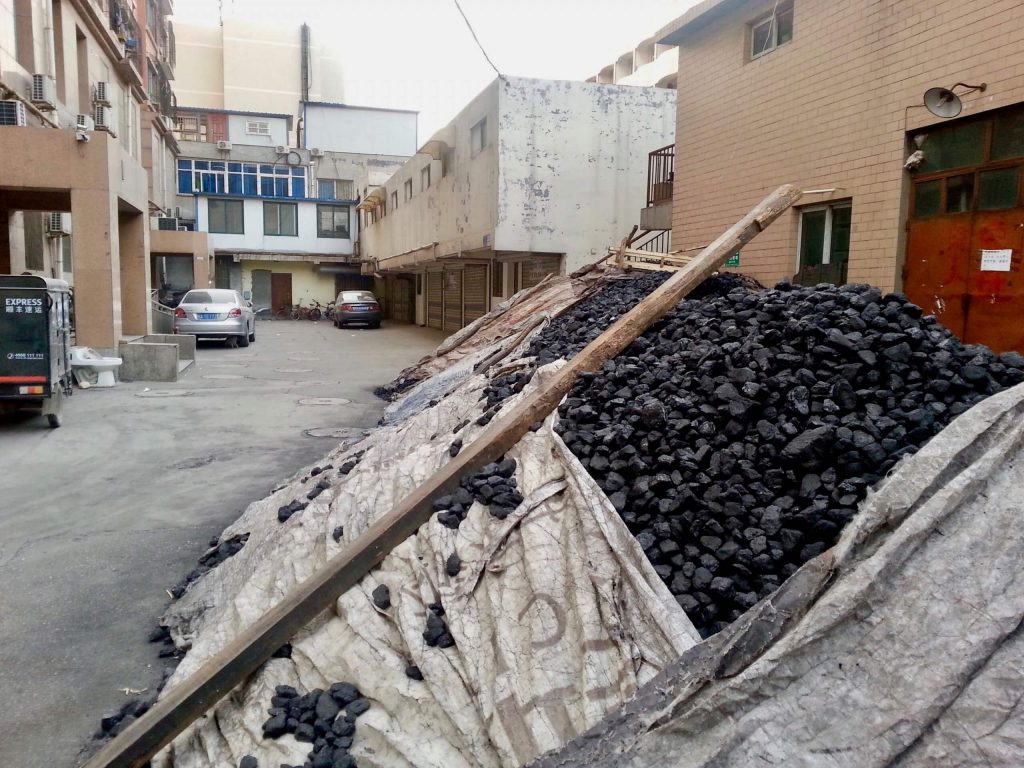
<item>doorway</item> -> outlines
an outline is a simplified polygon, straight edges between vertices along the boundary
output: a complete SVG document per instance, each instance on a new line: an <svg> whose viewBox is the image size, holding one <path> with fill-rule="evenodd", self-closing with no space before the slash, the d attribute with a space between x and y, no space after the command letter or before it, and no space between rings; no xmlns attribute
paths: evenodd
<svg viewBox="0 0 1024 768"><path fill-rule="evenodd" d="M271 273L271 300L273 312L276 312L282 309L289 310L293 307L292 294L292 277L291 273Z"/></svg>
<svg viewBox="0 0 1024 768"><path fill-rule="evenodd" d="M254 310L267 309L271 309L273 305L272 300L272 274L270 270L252 270L251 276L252 284L252 301Z"/></svg>

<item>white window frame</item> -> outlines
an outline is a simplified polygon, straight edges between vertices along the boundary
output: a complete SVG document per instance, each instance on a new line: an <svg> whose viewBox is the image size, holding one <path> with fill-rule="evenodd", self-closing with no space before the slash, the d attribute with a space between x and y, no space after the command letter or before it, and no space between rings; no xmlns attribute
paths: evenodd
<svg viewBox="0 0 1024 768"><path fill-rule="evenodd" d="M816 212L824 210L826 213L824 234L822 246L822 258L821 262L823 266L831 263L831 243L833 224L833 213L835 209L844 208L852 208L853 200L847 199L834 202L805 206L798 209L799 216L794 274L800 273L801 265L801 258L804 224L804 214Z"/></svg>
<svg viewBox="0 0 1024 768"><path fill-rule="evenodd" d="M749 60L754 60L774 51L781 45L791 41L792 37L783 43L778 43L779 30L778 17L780 11L793 14L793 3L779 3L783 8L776 7L767 17L749 24ZM755 51L754 47L756 36L756 31L766 25L770 25L770 45L761 51Z"/></svg>
<svg viewBox="0 0 1024 768"><path fill-rule="evenodd" d="M471 127L470 135L471 141L471 156L474 157L480 153L488 146L487 141L487 117L485 116Z"/></svg>
<svg viewBox="0 0 1024 768"><path fill-rule="evenodd" d="M245 133L248 135L265 136L271 136L270 124L269 121L263 120L247 120L246 121Z"/></svg>

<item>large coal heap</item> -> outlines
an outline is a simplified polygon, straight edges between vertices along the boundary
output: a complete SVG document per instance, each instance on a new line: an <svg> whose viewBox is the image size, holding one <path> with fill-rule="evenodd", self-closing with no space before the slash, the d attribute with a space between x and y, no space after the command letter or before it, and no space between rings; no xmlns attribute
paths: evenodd
<svg viewBox="0 0 1024 768"><path fill-rule="evenodd" d="M1011 352L998 357L984 347L964 345L900 294L887 294L867 285L799 287L784 283L760 292L738 284L734 276L720 275L702 297L685 300L599 372L583 375L560 408L559 433L606 493L702 636L712 635L773 590L800 565L832 545L866 493L903 456L912 453L972 404L1024 379L1024 357ZM532 347L542 362L575 352L666 278L653 274L611 286L548 325Z"/></svg>

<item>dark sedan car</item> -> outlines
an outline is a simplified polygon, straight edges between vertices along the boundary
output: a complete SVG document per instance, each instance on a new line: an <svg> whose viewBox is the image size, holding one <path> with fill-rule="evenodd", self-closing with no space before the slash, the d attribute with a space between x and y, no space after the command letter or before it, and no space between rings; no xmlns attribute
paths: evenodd
<svg viewBox="0 0 1024 768"><path fill-rule="evenodd" d="M334 322L335 326L339 328L349 324L365 324L372 328L379 328L381 324L381 307L373 293L366 291L343 291L338 294L335 305Z"/></svg>

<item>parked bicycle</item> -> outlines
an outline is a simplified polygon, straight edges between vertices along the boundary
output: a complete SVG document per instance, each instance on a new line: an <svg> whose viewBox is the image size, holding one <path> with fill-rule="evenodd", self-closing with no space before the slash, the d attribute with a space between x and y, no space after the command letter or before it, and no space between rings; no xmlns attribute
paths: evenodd
<svg viewBox="0 0 1024 768"><path fill-rule="evenodd" d="M313 306L309 311L310 315L308 319L317 321L325 317L329 320L333 320L333 305L325 305L316 300L313 300Z"/></svg>

